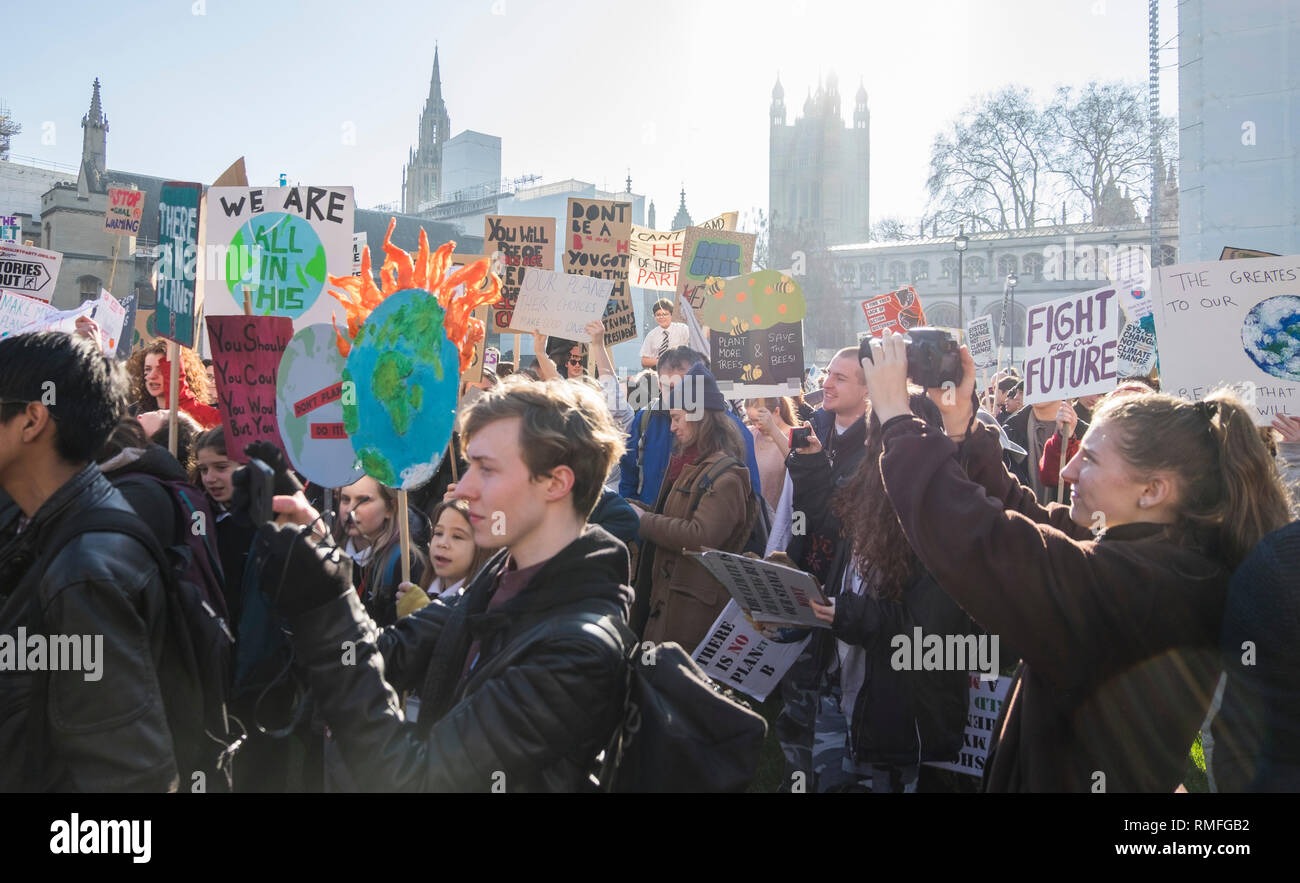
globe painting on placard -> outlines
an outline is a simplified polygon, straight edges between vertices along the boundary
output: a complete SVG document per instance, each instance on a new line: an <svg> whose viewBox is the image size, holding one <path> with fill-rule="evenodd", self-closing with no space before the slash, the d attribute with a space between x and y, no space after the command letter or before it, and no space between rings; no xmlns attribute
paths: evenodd
<svg viewBox="0 0 1300 883"><path fill-rule="evenodd" d="M474 308L499 301L501 280L490 272L486 258L449 273L456 243L450 241L431 253L425 233L421 229L418 252L414 256L390 244L396 220L392 220L383 244L386 258L375 285L368 246L363 252L359 276L330 276L331 293L346 310L346 335L334 316L334 340L338 354L347 360L341 372L341 404L343 431L349 436L359 467L382 484L404 490L416 489L434 476L450 440L455 417L461 372L467 367L485 333L484 322L471 316Z"/></svg>
<svg viewBox="0 0 1300 883"><path fill-rule="evenodd" d="M1300 296L1281 295L1263 299L1251 309L1243 322L1241 331L1243 346L1246 353L1259 368L1270 375L1285 380L1300 381Z"/></svg>
<svg viewBox="0 0 1300 883"><path fill-rule="evenodd" d="M246 283L241 277L240 256L259 255L258 266L252 266L255 313L285 316L296 319L314 304L325 287L327 262L323 244L307 220L287 213L269 212L253 217L236 232L230 243L226 271L227 286L237 302L242 302L242 289Z"/></svg>
<svg viewBox="0 0 1300 883"><path fill-rule="evenodd" d="M342 375L347 363L337 346L333 327L325 322L300 329L290 341L282 356L277 376L277 420L284 447L295 469L313 483L326 487L341 487L353 483L363 475L344 425Z"/></svg>

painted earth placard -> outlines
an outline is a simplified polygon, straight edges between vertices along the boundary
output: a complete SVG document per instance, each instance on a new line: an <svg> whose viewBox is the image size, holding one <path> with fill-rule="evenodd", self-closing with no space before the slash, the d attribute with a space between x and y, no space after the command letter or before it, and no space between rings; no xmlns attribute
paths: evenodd
<svg viewBox="0 0 1300 883"><path fill-rule="evenodd" d="M421 289L407 289L387 297L366 319L352 345L343 374L345 393L351 384L356 396L353 404L345 394L342 409L345 428L364 472L386 486L414 490L432 478L450 439L456 406L459 377L459 352L447 337L443 328L444 312L434 296Z"/></svg>
<svg viewBox="0 0 1300 883"><path fill-rule="evenodd" d="M249 288L253 315L285 316L293 320L295 330L329 320L338 302L325 294L329 276L352 275L355 201L352 187L214 187L209 188L201 214L201 247L199 255L200 298L206 315L242 315L244 289Z"/></svg>
<svg viewBox="0 0 1300 883"><path fill-rule="evenodd" d="M339 352L333 326L321 323L303 328L292 337L281 358L276 385L276 415L283 447L295 469L312 482L325 487L341 487L353 483L363 475L344 425L342 399L342 375L347 363Z"/></svg>

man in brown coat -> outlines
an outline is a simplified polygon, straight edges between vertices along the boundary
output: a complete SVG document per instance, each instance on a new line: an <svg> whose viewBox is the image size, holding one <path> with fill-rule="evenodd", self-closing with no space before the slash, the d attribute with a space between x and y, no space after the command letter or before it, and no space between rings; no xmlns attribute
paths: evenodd
<svg viewBox="0 0 1300 883"><path fill-rule="evenodd" d="M745 543L757 511L746 465L745 447L713 378L699 365L684 379L703 384L703 408L687 412L679 395L671 403L671 428L676 442L653 513L638 508L641 538L654 545L644 550L636 591L650 591L650 612L643 639L656 642L674 641L691 653L728 601L728 592L700 565L682 553L710 548L739 553Z"/></svg>

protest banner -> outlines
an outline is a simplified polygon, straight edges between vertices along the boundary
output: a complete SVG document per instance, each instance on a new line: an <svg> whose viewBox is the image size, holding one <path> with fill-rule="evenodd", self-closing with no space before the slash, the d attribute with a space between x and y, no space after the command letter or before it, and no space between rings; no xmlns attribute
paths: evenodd
<svg viewBox="0 0 1300 883"><path fill-rule="evenodd" d="M512 324L523 332L540 331L550 337L579 341L587 339L584 327L594 319L601 317L609 301L615 282L583 275L571 275L542 270L532 270L525 277L515 306Z"/></svg>
<svg viewBox="0 0 1300 883"><path fill-rule="evenodd" d="M567 224L562 269L565 273L585 275L614 282L603 317L606 331L606 342L611 345L638 337L628 284L631 225L631 203L581 199L571 197L568 201Z"/></svg>
<svg viewBox="0 0 1300 883"><path fill-rule="evenodd" d="M1155 367L1156 355L1156 336L1144 328L1137 322L1129 322L1122 330L1116 348L1117 374L1118 378L1147 377Z"/></svg>
<svg viewBox="0 0 1300 883"><path fill-rule="evenodd" d="M100 297L86 301L71 309L62 311L50 309L46 304L40 304L44 309L43 313L26 325L13 330L12 334L26 334L47 331L75 333L77 319L84 316L93 319L99 327L101 349L107 353L115 353L119 344L125 318L125 308L106 290L101 289Z"/></svg>
<svg viewBox="0 0 1300 883"><path fill-rule="evenodd" d="M1117 369L1115 354L1119 332L1119 307L1115 288L1100 288L1029 307L1026 320L1025 403L1029 404L1107 392L1117 384Z"/></svg>
<svg viewBox="0 0 1300 883"><path fill-rule="evenodd" d="M817 619L809 602L828 603L813 577L800 570L740 555L714 550L684 553L704 567L755 620L778 624L828 628L829 624Z"/></svg>
<svg viewBox="0 0 1300 883"><path fill-rule="evenodd" d="M342 373L347 362L339 352L333 327L325 322L300 329L289 341L281 357L276 376L276 418L282 446L294 468L312 482L328 488L347 486L363 475L344 427L342 401Z"/></svg>
<svg viewBox="0 0 1300 883"><path fill-rule="evenodd" d="M0 242L8 242L19 243L21 236L21 225L18 215L8 215L0 214Z"/></svg>
<svg viewBox="0 0 1300 883"><path fill-rule="evenodd" d="M286 453L276 416L277 374L281 358L294 334L291 318L281 316L238 316L206 316L220 413L225 431L229 458L238 462L248 462L243 450L247 444L257 441L268 441Z"/></svg>
<svg viewBox="0 0 1300 883"><path fill-rule="evenodd" d="M484 323L485 335L475 343L471 360L465 370L461 372L461 383L475 383L481 380L485 364L484 360L486 339L486 332L491 330L490 319L490 307L482 306L475 309L472 314L475 318ZM494 359L491 370L495 372L496 361Z"/></svg>
<svg viewBox="0 0 1300 883"><path fill-rule="evenodd" d="M485 227L483 252L494 258L493 269L502 280L501 291L502 302L492 309L492 321L487 330L498 332L525 332L531 330L512 324L512 315L520 290L529 268L554 272L556 255L556 223L555 218L486 215L484 223Z"/></svg>
<svg viewBox="0 0 1300 883"><path fill-rule="evenodd" d="M201 184L185 182L167 182L162 186L159 201L159 236L157 274L156 322L161 336L187 347L195 347L195 329L199 308L197 301L197 261L200 203L203 189Z"/></svg>
<svg viewBox="0 0 1300 883"><path fill-rule="evenodd" d="M198 266L198 297L207 316L242 315L245 286L250 288L253 314L290 317L296 329L329 320L339 303L325 294L329 275L350 276L352 272L352 249L355 206L352 187L295 187L261 188L213 186L206 192L200 214L200 248Z"/></svg>
<svg viewBox="0 0 1300 883"><path fill-rule="evenodd" d="M434 475L450 440L459 389L459 352L444 330L444 313L436 297L421 289L404 289L390 294L367 315L352 344L342 375L342 410L345 429L364 472L388 487L411 490L423 485Z"/></svg>
<svg viewBox="0 0 1300 883"><path fill-rule="evenodd" d="M138 297L134 294L124 298L121 302L124 314L120 339L115 354L117 360L123 360L129 358L137 334L135 324L138 308Z"/></svg>
<svg viewBox="0 0 1300 883"><path fill-rule="evenodd" d="M904 333L911 328L925 326L926 322L920 297L911 285L879 295L860 302L869 328L873 336L880 336L886 333Z"/></svg>
<svg viewBox="0 0 1300 883"><path fill-rule="evenodd" d="M704 289L708 277L728 278L751 272L756 235L723 230L708 230L698 227L688 227L683 240L681 266L678 274L676 315L678 322L683 319L682 310L688 305L696 311L697 317L704 323L701 313L706 297Z"/></svg>
<svg viewBox="0 0 1300 883"><path fill-rule="evenodd" d="M0 243L0 292L9 291L47 303L51 301L63 259L62 253L11 243Z"/></svg>
<svg viewBox="0 0 1300 883"><path fill-rule="evenodd" d="M966 333L966 342L976 368L989 368L995 363L992 316L984 315L973 319L967 324Z"/></svg>
<svg viewBox="0 0 1300 883"><path fill-rule="evenodd" d="M156 310L151 308L141 308L137 306L135 318L132 324L134 331L131 338L131 352L141 348L158 338L155 320Z"/></svg>
<svg viewBox="0 0 1300 883"><path fill-rule="evenodd" d="M665 292L676 292L686 228L668 231L659 231L633 223L629 249L630 257L630 268L629 281L632 287ZM711 231L734 231L738 213L729 212L699 224L700 228Z"/></svg>
<svg viewBox="0 0 1300 883"><path fill-rule="evenodd" d="M109 188L104 224L104 232L115 235L126 235L137 236L144 209L144 191L126 188Z"/></svg>
<svg viewBox="0 0 1300 883"><path fill-rule="evenodd" d="M1250 258L1275 257L1279 257L1279 254L1256 250L1231 247L1225 247L1221 252L1219 261Z"/></svg>
<svg viewBox="0 0 1300 883"><path fill-rule="evenodd" d="M1300 415L1300 256L1175 264L1156 268L1154 299L1162 390L1194 401L1202 399L1221 384L1235 385L1248 406L1253 406L1256 425L1268 425L1276 414Z"/></svg>
<svg viewBox="0 0 1300 883"><path fill-rule="evenodd" d="M782 629L772 638L756 630L735 600L730 600L692 655L693 660L705 674L721 684L741 691L762 702L780 682L810 640L811 632L804 629Z"/></svg>
<svg viewBox="0 0 1300 883"><path fill-rule="evenodd" d="M806 316L806 305L801 287L788 272L773 270L761 270L727 278L712 276L705 280L703 303L697 309L698 318L706 327L736 335L777 325L800 322Z"/></svg>
<svg viewBox="0 0 1300 883"><path fill-rule="evenodd" d="M361 272L362 258L362 253L366 249L368 244L367 237L367 232L353 233L352 272L352 276L359 276Z"/></svg>
<svg viewBox="0 0 1300 883"><path fill-rule="evenodd" d="M963 737L963 745L955 762L928 762L924 765L978 777L982 776L988 753L989 745L1002 704L1006 701L1012 678L1003 676L990 680L982 680L978 672L971 672L968 699L968 715Z"/></svg>
<svg viewBox="0 0 1300 883"><path fill-rule="evenodd" d="M52 311L48 303L11 292L2 292L0 296L0 339L36 323L37 323Z"/></svg>
<svg viewBox="0 0 1300 883"><path fill-rule="evenodd" d="M804 360L802 322L778 324L736 335L710 330L709 348L712 371L720 389L726 398L750 398L772 396L797 395L801 390Z"/></svg>

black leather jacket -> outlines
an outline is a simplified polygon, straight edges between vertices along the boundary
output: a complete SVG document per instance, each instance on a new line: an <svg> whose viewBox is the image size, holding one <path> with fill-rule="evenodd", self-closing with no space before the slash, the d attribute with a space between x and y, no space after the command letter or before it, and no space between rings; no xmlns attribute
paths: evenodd
<svg viewBox="0 0 1300 883"><path fill-rule="evenodd" d="M291 620L297 659L307 673L318 707L359 789L408 792L571 791L584 790L592 763L623 713L630 634L626 627L631 600L626 547L602 529L589 525L581 536L544 565L521 593L488 613L487 606L507 557L503 551L490 560L451 607L437 601L381 631L366 615L354 591ZM405 721L397 691L418 690L422 700L419 723ZM472 640L481 640L478 662L466 678L461 677ZM575 635L572 620L593 612L603 619ZM341 659L351 648L355 658Z"/></svg>
<svg viewBox="0 0 1300 883"><path fill-rule="evenodd" d="M150 553L135 540L117 533L82 533L57 552L42 575L33 568L50 539L68 519L77 519L93 508L131 508L92 463L53 493L16 537L14 523L0 527L0 587L0 634L17 637L19 628L31 629L31 597L38 591L47 634L102 636L102 651L91 668L82 660L83 671L49 671L43 758L29 757L28 719L34 679L32 672L0 669L0 792L26 789L31 765L40 763L40 786L47 790L89 792L162 791L176 788L177 771L156 671L163 647L164 585Z"/></svg>

